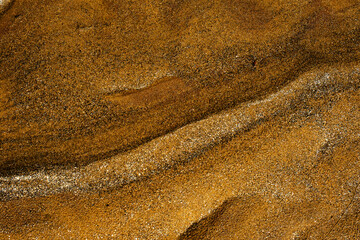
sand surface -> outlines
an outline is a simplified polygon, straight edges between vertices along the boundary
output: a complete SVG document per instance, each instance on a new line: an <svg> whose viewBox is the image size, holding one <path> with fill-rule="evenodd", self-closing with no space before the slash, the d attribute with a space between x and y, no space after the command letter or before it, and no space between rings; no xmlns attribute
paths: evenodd
<svg viewBox="0 0 360 240"><path fill-rule="evenodd" d="M360 19L360 3L350 0L335 1L301 0L292 2L277 0L217 1L177 1L171 0L141 1L89 0L57 1L0 1L0 239L261 239L360 239L360 105Z"/></svg>

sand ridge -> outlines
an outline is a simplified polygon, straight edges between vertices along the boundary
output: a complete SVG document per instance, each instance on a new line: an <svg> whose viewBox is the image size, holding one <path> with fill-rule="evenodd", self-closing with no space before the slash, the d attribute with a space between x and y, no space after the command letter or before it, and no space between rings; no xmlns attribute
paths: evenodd
<svg viewBox="0 0 360 240"><path fill-rule="evenodd" d="M276 115L284 114L292 108L296 109L298 104L306 100L350 88L359 88L360 72L358 64L352 67L342 68L329 68L325 73L318 70L311 71L303 75L276 93L269 96L262 100L245 103L237 107L185 126L173 132L157 138L126 153L71 170L37 171L31 174L0 178L1 200L8 200L13 198L43 196L66 191L77 192L92 190L102 190L122 186L127 183L147 177L162 170L187 161L225 140L231 139L235 135L248 130L262 122L272 118Z"/></svg>
<svg viewBox="0 0 360 240"><path fill-rule="evenodd" d="M360 151L359 72L360 6L357 0L299 0L295 1L273 0L150 0L141 1L127 0L21 0L10 2L0 16L0 239L273 239L360 239L359 188Z"/></svg>
<svg viewBox="0 0 360 240"><path fill-rule="evenodd" d="M360 153L359 142L359 88L341 85L341 77L356 77L358 69L353 69L353 74L335 74L340 72L327 68L315 74L314 83L320 83L320 79L335 75L337 84L323 85L312 89L313 97L300 100L284 114L279 114L241 133L183 164L167 169L141 180L129 183L120 188L109 189L105 191L91 191L80 194L68 192L41 197L23 198L1 202L0 237L18 239L39 237L46 238L60 237L65 238L80 237L84 238L147 239L175 239L184 232L186 238L199 239L203 237L213 239L262 239L272 237L278 239L289 239L301 237L320 239L328 236L340 239L348 238L355 239L360 235L357 230L359 202L358 182ZM213 211L216 215L210 215L210 221L205 220ZM195 224L204 218L201 224ZM341 89L334 86L345 86Z"/></svg>

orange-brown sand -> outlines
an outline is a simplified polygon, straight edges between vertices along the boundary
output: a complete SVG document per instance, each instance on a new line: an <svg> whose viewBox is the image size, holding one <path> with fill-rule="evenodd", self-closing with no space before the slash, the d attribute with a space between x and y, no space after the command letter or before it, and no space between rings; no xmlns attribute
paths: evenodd
<svg viewBox="0 0 360 240"><path fill-rule="evenodd" d="M360 119L359 104L360 64L359 60L360 4L352 0L301 0L292 2L279 0L214 1L196 0L179 1L173 0L139 1L121 0L21 0L0 2L0 239L281 239L360 239L359 199Z"/></svg>

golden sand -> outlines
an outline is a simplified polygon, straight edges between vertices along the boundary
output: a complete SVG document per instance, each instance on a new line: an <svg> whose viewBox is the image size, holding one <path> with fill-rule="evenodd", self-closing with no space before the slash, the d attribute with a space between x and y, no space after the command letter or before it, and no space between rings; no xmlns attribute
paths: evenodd
<svg viewBox="0 0 360 240"><path fill-rule="evenodd" d="M0 168L0 239L297 239L360 239L359 165L360 153L359 61L360 5L352 0L307 0L291 1L273 0L219 1L192 0L186 1L162 0L150 1L82 0L66 1L21 0L0 2Z"/></svg>

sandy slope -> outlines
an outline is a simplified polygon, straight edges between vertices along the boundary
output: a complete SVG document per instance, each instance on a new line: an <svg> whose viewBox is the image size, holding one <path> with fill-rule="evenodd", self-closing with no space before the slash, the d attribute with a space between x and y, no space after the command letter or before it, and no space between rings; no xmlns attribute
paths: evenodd
<svg viewBox="0 0 360 240"><path fill-rule="evenodd" d="M309 87L310 91L295 99L289 98L288 110L259 122L252 127L191 160L147 178L116 188L86 193L70 192L43 197L25 198L1 203L1 213L3 217L0 223L3 238L10 236L16 239L39 237L44 238L68 238L159 239L175 239L192 224L214 211L210 216L190 228L182 237L196 239L263 239L267 237L278 239L321 239L328 234L334 239L359 238L358 218L359 206L359 161L360 157L359 138L359 69L355 67L344 71L326 68L306 77L318 86ZM320 80L328 77L334 84L323 85ZM358 84L345 86L346 80ZM226 125L226 121L218 123ZM41 182L35 181L41 187Z"/></svg>
<svg viewBox="0 0 360 240"><path fill-rule="evenodd" d="M188 161L214 146L256 126L278 115L288 114L289 111L300 111L305 101L314 100L326 95L345 91L349 89L357 89L360 85L360 66L357 65L341 69L325 67L323 71L314 70L301 76L282 89L262 100L244 103L234 108L227 110L204 119L187 125L173 132L157 138L132 150L105 160L99 161L86 166L69 170L35 171L31 174L0 178L0 186L3 190L1 198L8 199L29 196L39 196L68 191L86 191L92 189L101 189L117 187L125 184L157 173L162 170ZM332 133L330 128L328 135L340 135L346 133ZM356 129L357 125L351 127Z"/></svg>
<svg viewBox="0 0 360 240"><path fill-rule="evenodd" d="M23 0L12 2L0 18L0 239L68 239L77 238L100 239L272 239L360 239L359 200L360 72L359 68L360 4L351 0L303 0L291 2L279 0L216 1L194 0L175 1L171 0L142 1L90 0L58 1Z"/></svg>
<svg viewBox="0 0 360 240"><path fill-rule="evenodd" d="M270 2L266 1L157 1L153 2L113 1L41 1L25 0L15 2L1 18L0 24L1 112L1 145L0 172L2 176L55 165L84 165L126 151L187 124L245 101L258 98L274 92L319 62L349 62L358 59L358 40L360 23L357 18L358 5L345 1L340 5L319 1L297 1L291 4L281 1ZM160 79L171 76L179 78L171 84L181 91L156 100L149 92L166 95L168 89L163 85L156 84ZM137 94L135 103L128 100L116 100L123 91L151 87L144 96Z"/></svg>

